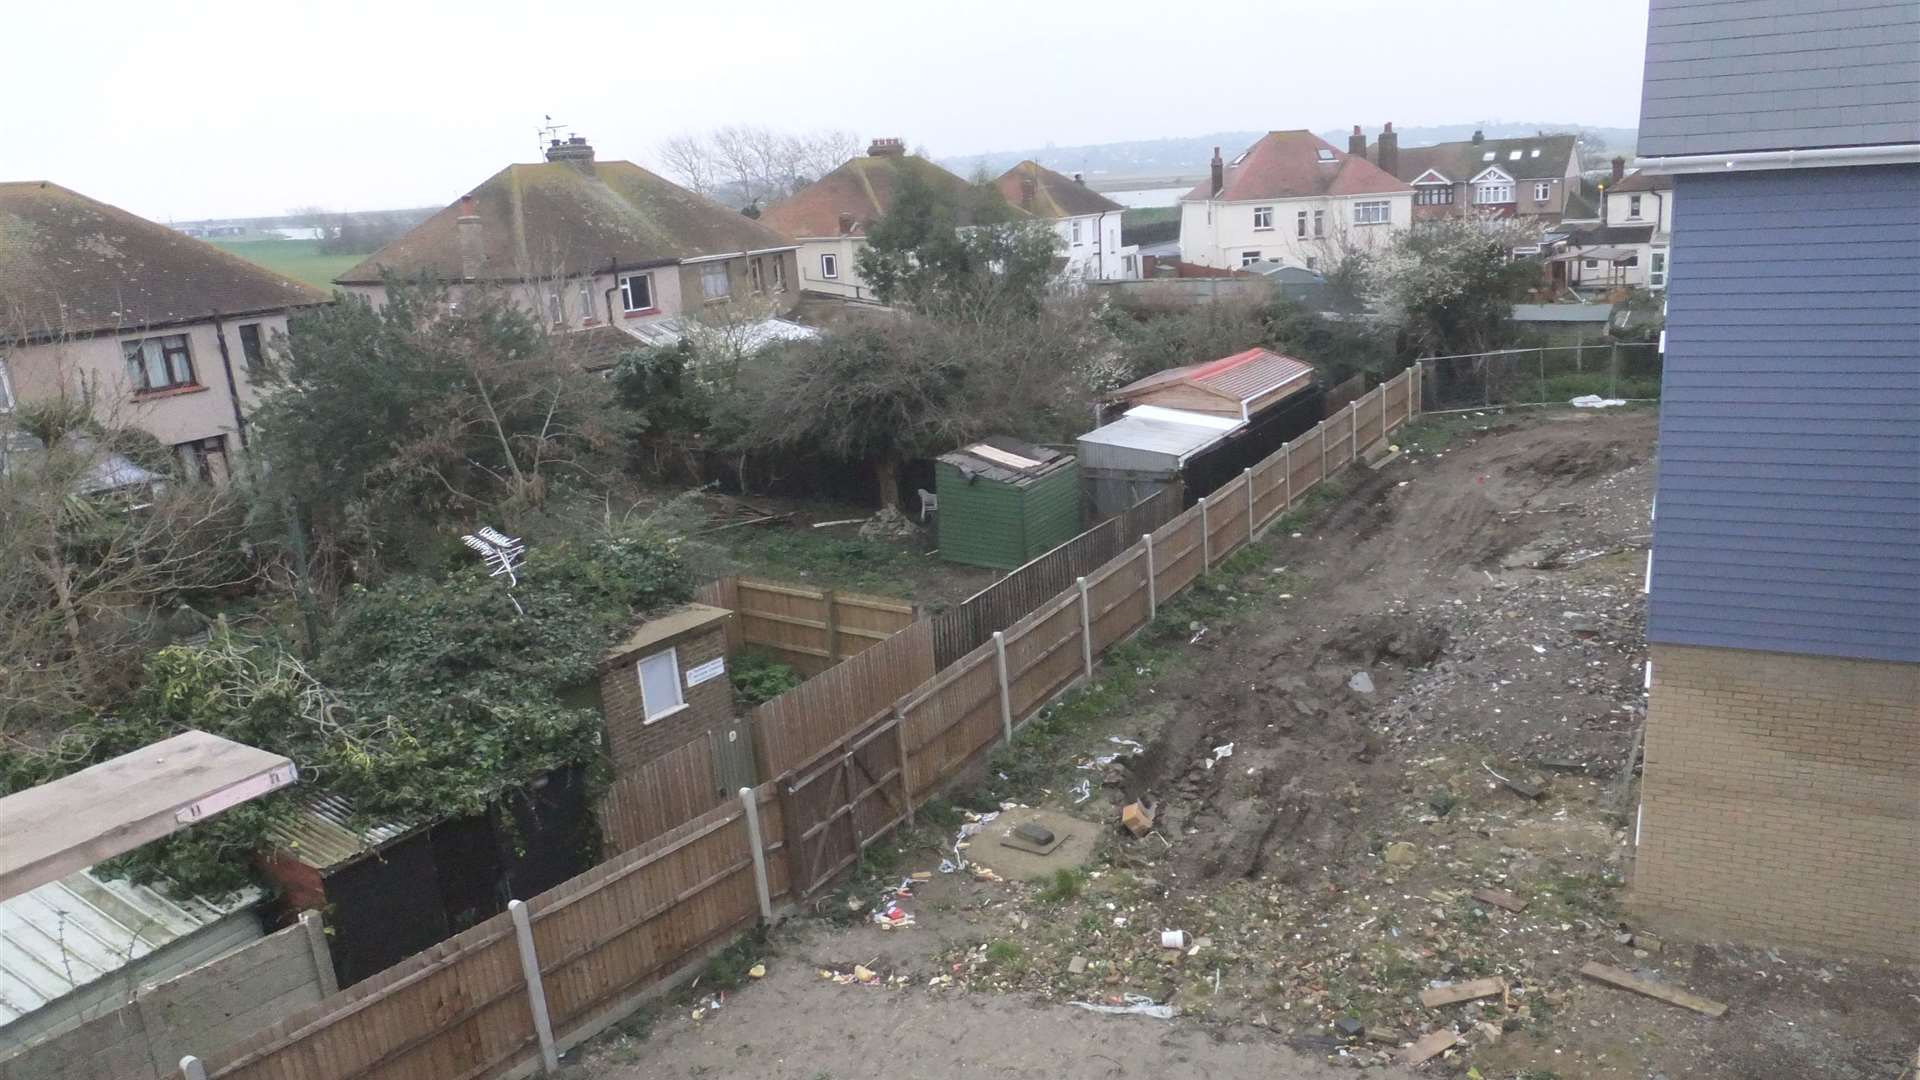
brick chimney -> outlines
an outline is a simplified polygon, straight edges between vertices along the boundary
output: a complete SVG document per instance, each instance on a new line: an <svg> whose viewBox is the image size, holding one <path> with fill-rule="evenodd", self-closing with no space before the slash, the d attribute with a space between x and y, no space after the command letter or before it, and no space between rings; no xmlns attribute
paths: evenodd
<svg viewBox="0 0 1920 1080"><path fill-rule="evenodd" d="M1220 147L1216 146L1210 163L1211 194L1216 197L1224 190L1224 163L1221 153Z"/></svg>
<svg viewBox="0 0 1920 1080"><path fill-rule="evenodd" d="M1472 144L1480 144L1484 142L1485 138L1483 130L1476 129L1473 134L1471 140Z"/></svg>
<svg viewBox="0 0 1920 1080"><path fill-rule="evenodd" d="M898 157L905 156L906 152L904 141L900 138L876 138L869 144L868 155L874 157Z"/></svg>
<svg viewBox="0 0 1920 1080"><path fill-rule="evenodd" d="M1020 204L1024 210L1032 210L1037 190L1037 181L1032 175L1022 175L1020 179Z"/></svg>
<svg viewBox="0 0 1920 1080"><path fill-rule="evenodd" d="M460 215L457 219L457 233L461 264L461 275L464 280L476 280L484 263L484 252L482 226L475 201L470 194L462 197Z"/></svg>
<svg viewBox="0 0 1920 1080"><path fill-rule="evenodd" d="M591 172L594 161L594 150L584 137L576 135L563 141L556 138L551 140L545 152L547 162L565 162Z"/></svg>
<svg viewBox="0 0 1920 1080"><path fill-rule="evenodd" d="M1611 162L1611 172L1612 178L1616 183L1624 178L1625 160L1623 156L1615 156Z"/></svg>
<svg viewBox="0 0 1920 1080"><path fill-rule="evenodd" d="M1377 140L1377 164L1383 171L1397 176L1398 155L1397 134L1394 130L1392 122L1387 122Z"/></svg>
<svg viewBox="0 0 1920 1080"><path fill-rule="evenodd" d="M1361 126L1355 123L1349 138L1347 153L1351 156L1366 158L1366 139Z"/></svg>
<svg viewBox="0 0 1920 1080"><path fill-rule="evenodd" d="M849 235L854 231L855 219L853 214L849 212L839 212L837 222L840 235Z"/></svg>
<svg viewBox="0 0 1920 1080"><path fill-rule="evenodd" d="M1076 184L1083 187L1086 186L1086 182L1082 173L1077 172L1073 174L1073 179Z"/></svg>

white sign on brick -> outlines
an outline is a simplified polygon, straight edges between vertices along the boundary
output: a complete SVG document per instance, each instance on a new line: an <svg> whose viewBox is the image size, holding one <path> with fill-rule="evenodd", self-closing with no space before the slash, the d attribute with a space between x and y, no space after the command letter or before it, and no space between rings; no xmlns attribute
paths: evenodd
<svg viewBox="0 0 1920 1080"><path fill-rule="evenodd" d="M721 657L695 666L687 670L686 677L687 686L692 687L725 674L725 659Z"/></svg>

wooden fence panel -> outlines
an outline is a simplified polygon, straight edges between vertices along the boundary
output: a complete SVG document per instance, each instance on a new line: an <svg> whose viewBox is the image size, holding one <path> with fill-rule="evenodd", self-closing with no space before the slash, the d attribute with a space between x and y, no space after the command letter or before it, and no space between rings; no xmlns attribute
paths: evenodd
<svg viewBox="0 0 1920 1080"><path fill-rule="evenodd" d="M1003 731L994 649L991 641L968 654L898 708L905 722L909 782L912 792L928 792L938 787L979 749L1001 738Z"/></svg>
<svg viewBox="0 0 1920 1080"><path fill-rule="evenodd" d="M1017 722L1040 706L1084 672L1078 589L1070 589L1059 598L1035 612L1007 633L1007 664L1012 712Z"/></svg>
<svg viewBox="0 0 1920 1080"><path fill-rule="evenodd" d="M1118 516L1120 521L1118 540L1123 544L1136 543L1139 537L1158 528L1172 518L1180 510L1177 501L1165 488L1160 488Z"/></svg>
<svg viewBox="0 0 1920 1080"><path fill-rule="evenodd" d="M624 852L714 808L730 797L719 791L711 747L705 739L697 739L665 753L617 777L602 800L599 816L608 853Z"/></svg>
<svg viewBox="0 0 1920 1080"><path fill-rule="evenodd" d="M1323 478L1324 447L1326 438L1326 427L1323 421L1310 432L1295 441L1292 457L1293 465L1291 488L1292 497L1296 501Z"/></svg>
<svg viewBox="0 0 1920 1080"><path fill-rule="evenodd" d="M1203 572L1205 558L1199 509L1197 505L1188 509L1153 533L1156 594L1162 604L1168 601Z"/></svg>
<svg viewBox="0 0 1920 1080"><path fill-rule="evenodd" d="M1411 389L1411 371L1409 370L1383 385L1385 391L1384 399L1389 431L1405 422Z"/></svg>
<svg viewBox="0 0 1920 1080"><path fill-rule="evenodd" d="M211 1065L227 1062L210 1074L223 1080L330 1080L363 1077L415 1080L482 1077L500 1070L525 1056L533 1047L534 1033L509 916L503 913L266 1029L215 1058L202 1056Z"/></svg>
<svg viewBox="0 0 1920 1080"><path fill-rule="evenodd" d="M1358 445L1363 450L1381 439L1385 434L1384 393L1383 387L1377 387L1360 400L1356 416Z"/></svg>
<svg viewBox="0 0 1920 1080"><path fill-rule="evenodd" d="M1136 544L1089 577L1089 602L1095 654L1102 652L1146 624L1149 617L1147 586L1147 563L1144 545Z"/></svg>
<svg viewBox="0 0 1920 1080"><path fill-rule="evenodd" d="M1254 487L1254 515L1253 528L1256 533L1287 509L1287 475L1291 467L1290 457L1287 453L1290 443L1255 467L1251 474Z"/></svg>
<svg viewBox="0 0 1920 1080"><path fill-rule="evenodd" d="M1350 439L1353 426L1353 411L1349 409L1325 421L1324 436L1328 440L1327 467L1328 473L1337 472L1351 461Z"/></svg>
<svg viewBox="0 0 1920 1080"><path fill-rule="evenodd" d="M907 788L900 715L889 709L780 780L792 887L798 896L806 896L858 859L864 849L911 816L911 796Z"/></svg>
<svg viewBox="0 0 1920 1080"><path fill-rule="evenodd" d="M1247 472L1240 475L1208 496L1208 521L1212 557L1215 563L1245 544L1249 537L1248 516Z"/></svg>
<svg viewBox="0 0 1920 1080"><path fill-rule="evenodd" d="M727 576L715 579L697 588L693 598L696 602L737 612L739 605L736 577ZM739 650L743 644L741 620L737 617L726 620L727 650L729 656Z"/></svg>
<svg viewBox="0 0 1920 1080"><path fill-rule="evenodd" d="M754 709L750 719L762 776L777 776L805 762L932 677L935 672L932 626L923 620Z"/></svg>
<svg viewBox="0 0 1920 1080"><path fill-rule="evenodd" d="M759 915L743 810L736 799L527 902L555 1032L564 1033L603 1008L678 967L687 957Z"/></svg>
<svg viewBox="0 0 1920 1080"><path fill-rule="evenodd" d="M883 641L914 623L917 616L912 604L890 598L742 578L733 580L735 620L742 644L763 648L806 675L815 675Z"/></svg>

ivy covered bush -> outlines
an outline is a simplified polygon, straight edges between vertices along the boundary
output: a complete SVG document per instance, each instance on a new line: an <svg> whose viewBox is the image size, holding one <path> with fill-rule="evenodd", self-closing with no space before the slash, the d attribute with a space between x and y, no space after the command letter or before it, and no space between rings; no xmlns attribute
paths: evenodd
<svg viewBox="0 0 1920 1080"><path fill-rule="evenodd" d="M135 699L115 714L81 720L49 748L0 748L0 786L15 792L194 727L288 756L302 769L301 787L345 795L365 820L479 814L498 797L562 765L598 764L599 714L566 701L569 693L591 682L604 655L642 612L688 598L692 587L675 546L655 536L583 542L530 550L515 588L472 567L439 576L404 576L350 596L318 659L309 668L275 642L247 639L221 628L206 647L168 647L151 656ZM251 859L278 818L292 811L285 794L249 803L127 856L123 868L138 881L165 875L190 892L217 896L251 880Z"/></svg>

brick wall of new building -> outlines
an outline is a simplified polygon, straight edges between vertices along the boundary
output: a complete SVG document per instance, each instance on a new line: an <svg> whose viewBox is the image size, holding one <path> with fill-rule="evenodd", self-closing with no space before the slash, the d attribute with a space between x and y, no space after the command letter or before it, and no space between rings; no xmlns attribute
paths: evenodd
<svg viewBox="0 0 1920 1080"><path fill-rule="evenodd" d="M716 622L681 637L617 658L603 668L600 684L600 698L607 731L608 750L617 776L693 739L707 737L708 731L729 721L734 713L731 681L723 674L691 687L686 686L686 671L726 654L725 622ZM681 691L688 708L647 725L636 664L642 659L671 647L677 650Z"/></svg>
<svg viewBox="0 0 1920 1080"><path fill-rule="evenodd" d="M1655 644L1638 844L1630 903L1649 916L1715 935L1920 958L1920 665L1753 651Z"/></svg>

